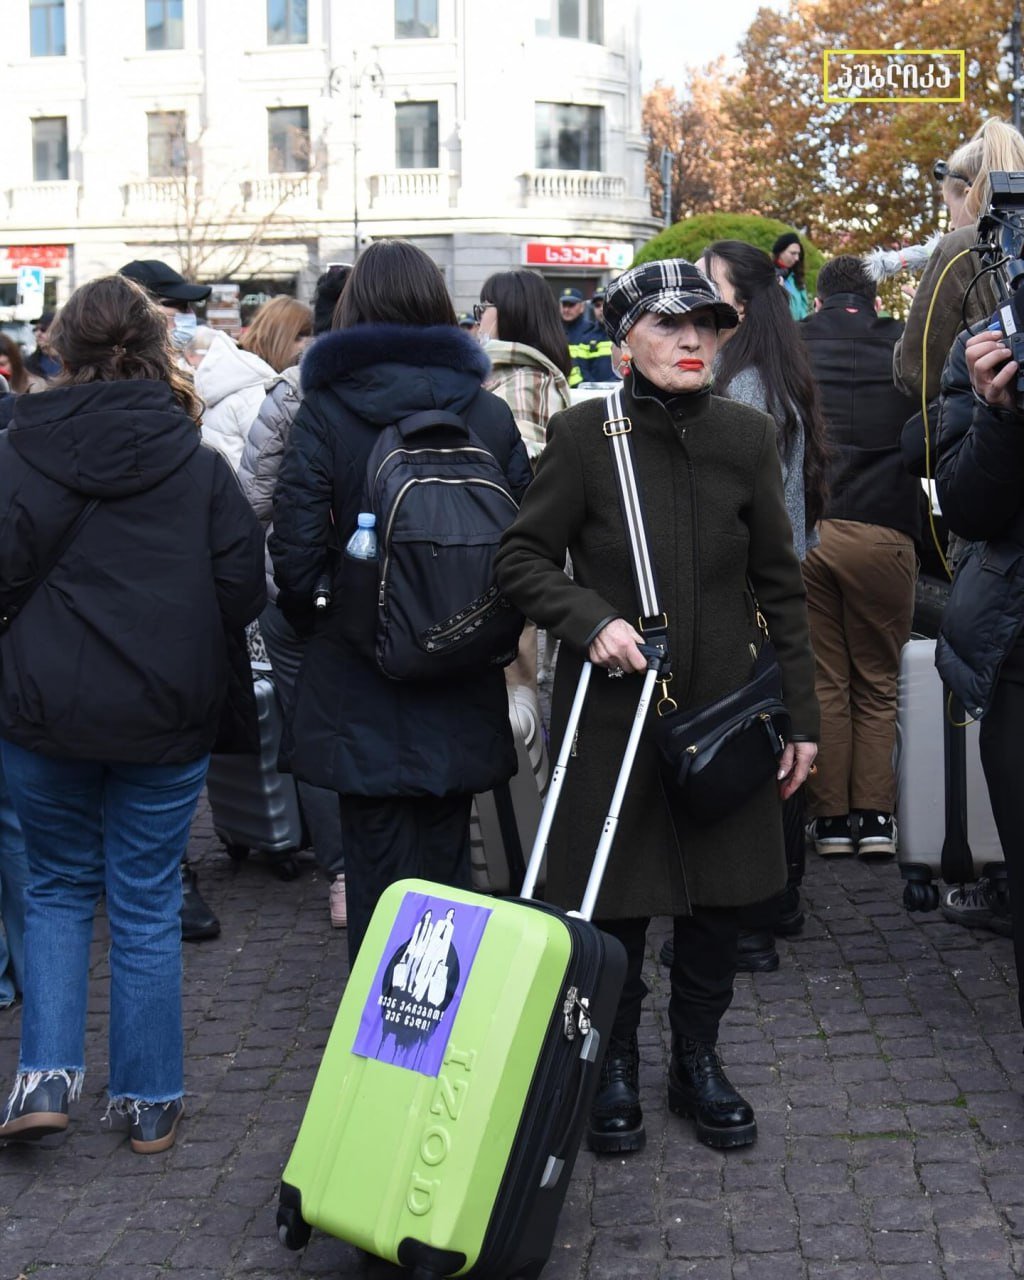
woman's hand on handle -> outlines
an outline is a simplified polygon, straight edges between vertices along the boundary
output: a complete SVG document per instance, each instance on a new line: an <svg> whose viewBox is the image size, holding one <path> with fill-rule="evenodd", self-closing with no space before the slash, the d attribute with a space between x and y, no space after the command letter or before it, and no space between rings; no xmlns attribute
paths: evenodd
<svg viewBox="0 0 1024 1280"><path fill-rule="evenodd" d="M779 764L778 777L780 799L785 800L795 793L806 780L818 751L818 744L811 742L789 742L785 748Z"/></svg>
<svg viewBox="0 0 1024 1280"><path fill-rule="evenodd" d="M588 656L591 662L612 671L619 671L627 673L647 671L647 661L637 647L644 639L628 622L620 618L608 623L596 636L589 647Z"/></svg>

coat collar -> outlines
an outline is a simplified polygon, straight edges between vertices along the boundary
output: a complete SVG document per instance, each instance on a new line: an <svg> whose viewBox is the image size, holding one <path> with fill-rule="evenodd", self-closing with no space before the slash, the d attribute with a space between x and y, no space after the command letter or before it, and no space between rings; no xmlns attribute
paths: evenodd
<svg viewBox="0 0 1024 1280"><path fill-rule="evenodd" d="M301 379L303 391L326 387L372 365L393 364L417 368L443 366L457 372L472 374L481 382L490 374L490 362L483 349L476 340L454 326L410 326L383 324L356 326L350 329L329 332L313 343L302 361Z"/></svg>

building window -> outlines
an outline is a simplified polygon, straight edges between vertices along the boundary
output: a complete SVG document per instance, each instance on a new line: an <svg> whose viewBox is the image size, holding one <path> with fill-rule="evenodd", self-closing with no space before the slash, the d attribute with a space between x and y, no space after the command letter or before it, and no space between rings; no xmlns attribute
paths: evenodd
<svg viewBox="0 0 1024 1280"><path fill-rule="evenodd" d="M541 169L555 169L601 171L601 158L602 107L554 103L537 103L535 115L536 123L536 166Z"/></svg>
<svg viewBox="0 0 1024 1280"><path fill-rule="evenodd" d="M395 38L436 38L438 34L438 7L437 0L395 0Z"/></svg>
<svg viewBox="0 0 1024 1280"><path fill-rule="evenodd" d="M540 15L536 18L535 29L537 36L556 36L562 38L582 39L591 43L602 44L604 40L603 17L605 0L540 0Z"/></svg>
<svg viewBox="0 0 1024 1280"><path fill-rule="evenodd" d="M65 17L65 0L30 0L30 52L32 57L49 56L64 56L66 52Z"/></svg>
<svg viewBox="0 0 1024 1280"><path fill-rule="evenodd" d="M183 175L187 168L186 113L182 112L147 112L148 152L148 174L150 178L162 178Z"/></svg>
<svg viewBox="0 0 1024 1280"><path fill-rule="evenodd" d="M311 149L310 144L308 108L303 107L268 108L269 142L269 171L275 173L308 172Z"/></svg>
<svg viewBox="0 0 1024 1280"><path fill-rule="evenodd" d="M307 0L267 0L267 44L304 44L308 42L308 29Z"/></svg>
<svg viewBox="0 0 1024 1280"><path fill-rule="evenodd" d="M183 10L184 0L145 0L146 49L150 51L184 49L184 19Z"/></svg>
<svg viewBox="0 0 1024 1280"><path fill-rule="evenodd" d="M44 117L32 119L33 151L33 180L37 182L68 180L67 117Z"/></svg>
<svg viewBox="0 0 1024 1280"><path fill-rule="evenodd" d="M396 104L396 168L421 168L436 169L438 165L438 105L436 101L424 102L409 102Z"/></svg>

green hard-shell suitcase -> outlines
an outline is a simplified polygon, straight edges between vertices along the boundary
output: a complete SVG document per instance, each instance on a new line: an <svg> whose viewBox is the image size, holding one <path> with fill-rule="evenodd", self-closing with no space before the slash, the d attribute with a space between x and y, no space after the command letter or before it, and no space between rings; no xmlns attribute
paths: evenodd
<svg viewBox="0 0 1024 1280"><path fill-rule="evenodd" d="M410 1270L418 1280L458 1275L489 1280L538 1276L548 1257L625 975L625 953L620 943L589 923L657 674L656 664L647 672L617 786L580 913L566 913L531 900L592 668L585 663L520 899L497 899L425 881L407 880L389 886L378 903L343 997L296 1142L284 1172L277 1218L280 1238L288 1248L303 1248L313 1226Z"/></svg>

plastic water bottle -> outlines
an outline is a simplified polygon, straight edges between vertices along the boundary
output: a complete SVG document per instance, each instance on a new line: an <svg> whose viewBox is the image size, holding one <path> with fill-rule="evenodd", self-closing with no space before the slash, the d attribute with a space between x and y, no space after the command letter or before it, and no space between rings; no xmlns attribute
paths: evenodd
<svg viewBox="0 0 1024 1280"><path fill-rule="evenodd" d="M371 513L360 512L357 519L357 527L350 537L345 548L345 555L351 558L359 560L376 560L378 552L375 515Z"/></svg>

